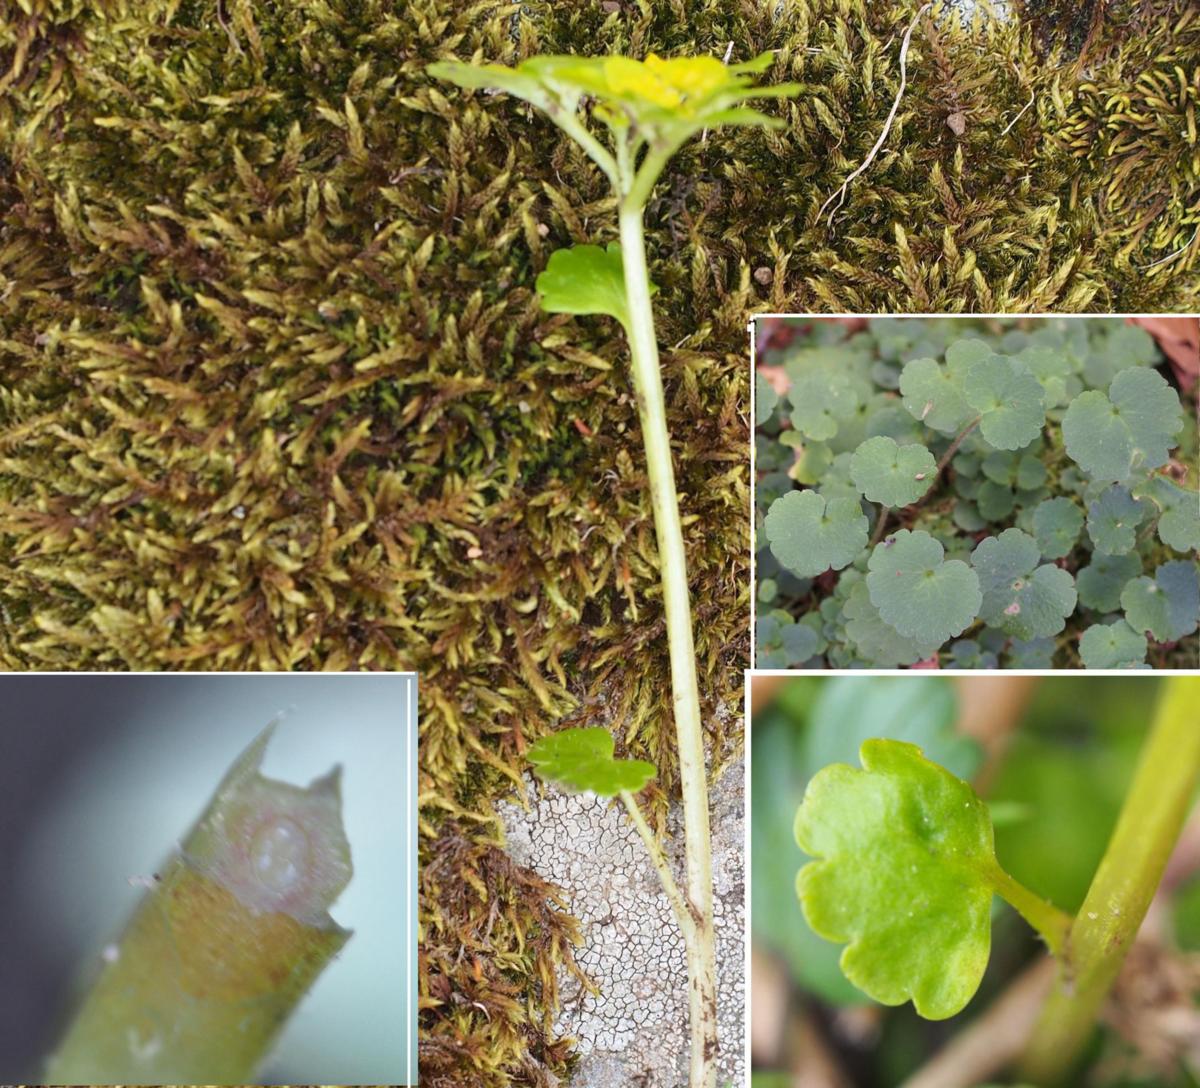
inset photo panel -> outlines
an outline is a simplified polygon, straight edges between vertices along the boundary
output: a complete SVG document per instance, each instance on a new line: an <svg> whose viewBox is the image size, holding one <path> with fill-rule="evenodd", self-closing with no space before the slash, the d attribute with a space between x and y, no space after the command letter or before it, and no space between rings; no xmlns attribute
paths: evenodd
<svg viewBox="0 0 1200 1088"><path fill-rule="evenodd" d="M416 688L413 674L241 674L33 674L0 676L0 852L8 883L0 910L0 1080L15 1084L416 1084Z"/></svg>
<svg viewBox="0 0 1200 1088"><path fill-rule="evenodd" d="M1200 613L1197 379L1200 374L1200 323L1196 318L995 316L867 317L767 316L751 322L754 369L755 666L764 669L918 668L1052 670L1075 669L1188 669L1200 666Z"/></svg>
<svg viewBox="0 0 1200 1088"><path fill-rule="evenodd" d="M1198 986L1200 982L1200 675L1125 674L851 674L750 676L752 1006L751 1041L752 1088L981 1088L1049 1088L1066 1085L1186 1088L1200 1077Z"/></svg>

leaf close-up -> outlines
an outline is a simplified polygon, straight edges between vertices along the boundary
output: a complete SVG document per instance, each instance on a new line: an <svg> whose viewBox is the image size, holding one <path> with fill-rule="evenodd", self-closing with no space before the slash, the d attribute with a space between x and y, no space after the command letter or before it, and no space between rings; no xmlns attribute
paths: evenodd
<svg viewBox="0 0 1200 1088"><path fill-rule="evenodd" d="M529 748L527 757L539 776L572 791L588 790L603 796L614 796L623 792L635 792L642 789L657 773L654 765L643 760L614 758L614 742L611 732L601 727L563 729L542 738Z"/></svg>

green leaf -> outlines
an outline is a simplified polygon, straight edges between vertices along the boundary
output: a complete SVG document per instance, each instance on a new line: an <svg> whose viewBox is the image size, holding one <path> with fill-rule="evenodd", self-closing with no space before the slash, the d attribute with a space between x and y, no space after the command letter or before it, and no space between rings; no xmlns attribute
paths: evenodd
<svg viewBox="0 0 1200 1088"><path fill-rule="evenodd" d="M779 397L771 383L760 373L755 374L755 427L762 426L770 417L779 401Z"/></svg>
<svg viewBox="0 0 1200 1088"><path fill-rule="evenodd" d="M1120 594L1126 583L1143 572L1141 557L1135 554L1107 555L1097 552L1089 565L1077 572L1076 583L1080 604L1099 612L1112 612L1120 607Z"/></svg>
<svg viewBox="0 0 1200 1088"><path fill-rule="evenodd" d="M936 462L931 453L923 445L911 444L900 446L891 437L879 436L864 441L853 454L850 466L851 476L855 485L869 501L877 502L890 507L904 507L914 502L926 493L936 478Z"/></svg>
<svg viewBox="0 0 1200 1088"><path fill-rule="evenodd" d="M981 598L978 578L968 565L958 560L945 561L943 546L925 531L901 530L875 547L868 562L867 584L871 600L885 621L903 635L941 643L965 630L978 614Z"/></svg>
<svg viewBox="0 0 1200 1088"><path fill-rule="evenodd" d="M1073 370L1071 361L1063 351L1053 349L1047 346L1033 345L1023 349L1014 356L1017 361L1027 367L1043 387L1047 409L1064 404L1068 398L1067 381Z"/></svg>
<svg viewBox="0 0 1200 1088"><path fill-rule="evenodd" d="M791 407L790 419L794 428L809 438L823 441L836 437L840 425L854 414L861 403L861 386L850 374L833 372L823 367L806 371L794 377L789 392Z"/></svg>
<svg viewBox="0 0 1200 1088"><path fill-rule="evenodd" d="M884 621L875 605L871 602L866 581L859 581L853 588L843 607L846 636L854 646L858 657L863 663L879 668L892 668L911 665L930 658L937 650L944 640L939 638L910 637L902 634Z"/></svg>
<svg viewBox="0 0 1200 1088"><path fill-rule="evenodd" d="M1041 502L1034 510L1032 518L1034 532L1042 558L1055 559L1067 556L1074 547L1084 523L1084 514L1070 498L1058 497Z"/></svg>
<svg viewBox="0 0 1200 1088"><path fill-rule="evenodd" d="M1131 551L1135 546L1138 526L1143 516L1143 506L1127 489L1119 485L1112 485L1089 505L1087 523L1089 534L1097 554L1118 555Z"/></svg>
<svg viewBox="0 0 1200 1088"><path fill-rule="evenodd" d="M793 622L785 614L770 613L758 619L756 627L756 655L757 667L763 669L785 669L802 664L812 658L818 651L820 640L817 632L809 626Z"/></svg>
<svg viewBox="0 0 1200 1088"><path fill-rule="evenodd" d="M1044 464L1040 458L1034 455L1026 454L1021 457L1018 465L1016 482L1018 487L1023 490L1033 490L1039 488L1047 481L1047 471Z"/></svg>
<svg viewBox="0 0 1200 1088"><path fill-rule="evenodd" d="M626 300L621 249L618 243L610 243L607 248L595 245L579 245L555 251L551 256L545 270L537 277L536 288L541 298L542 307L548 312L584 315L603 314L616 318L628 331L629 321ZM652 283L649 289L653 295L658 288Z"/></svg>
<svg viewBox="0 0 1200 1088"><path fill-rule="evenodd" d="M1167 562L1158 568L1153 579L1144 576L1128 581L1121 594L1120 601L1126 620L1135 631L1151 634L1157 643L1177 641L1196 630L1200 622L1200 580L1194 562L1177 560Z"/></svg>
<svg viewBox="0 0 1200 1088"><path fill-rule="evenodd" d="M1054 639L1048 638L1012 639L1004 664L1004 668L1027 670L1047 670L1053 668L1056 647Z"/></svg>
<svg viewBox="0 0 1200 1088"><path fill-rule="evenodd" d="M540 777L574 791L589 790L602 796L614 796L624 791L635 792L642 789L656 774L656 766L646 761L630 759L614 760L614 739L607 729L599 727L563 729L542 738L528 749L527 757Z"/></svg>
<svg viewBox="0 0 1200 1088"><path fill-rule="evenodd" d="M980 516L991 522L1004 520L1012 513L1015 503L1015 495L1011 488L998 484L991 480L985 480L979 487L976 497L976 504Z"/></svg>
<svg viewBox="0 0 1200 1088"><path fill-rule="evenodd" d="M932 429L947 434L956 434L975 416L966 400L959 382L932 358L911 360L901 371L900 386L904 406L913 417Z"/></svg>
<svg viewBox="0 0 1200 1088"><path fill-rule="evenodd" d="M863 771L839 763L824 768L811 780L795 819L795 837L802 850L819 859L801 868L796 888L809 926L828 940L848 943L839 961L847 977L877 1001L894 1006L911 999L920 1016L944 1020L963 1009L979 986L989 956L991 903L997 867L989 812L968 784L923 757L919 747L904 742L876 739L866 741L859 750Z"/></svg>
<svg viewBox="0 0 1200 1088"><path fill-rule="evenodd" d="M1190 553L1200 549L1200 497L1195 490L1186 489L1178 486L1164 476L1156 476L1150 482L1148 493L1161 510L1157 530L1160 540L1169 547L1178 552Z"/></svg>
<svg viewBox="0 0 1200 1088"><path fill-rule="evenodd" d="M800 577L814 577L828 569L840 569L851 563L868 543L868 522L857 499L841 498L826 499L813 490L789 492L771 504L764 522L764 530L772 553L783 568Z"/></svg>
<svg viewBox="0 0 1200 1088"><path fill-rule="evenodd" d="M994 447L1005 450L1017 450L1029 444L1038 436L1045 420L1045 393L1040 382L1023 364L1003 356L991 355L973 362L966 368L963 387L967 403L981 415L980 430L984 438Z"/></svg>
<svg viewBox="0 0 1200 1088"><path fill-rule="evenodd" d="M1143 367L1133 367L1122 371L1113 379L1107 395L1095 390L1084 392L1073 400L1063 419L1062 430L1067 452L1076 463L1095 480L1124 481L1139 473L1162 466L1175 442L1174 436L1183 426L1179 401L1175 392L1156 371Z"/></svg>
<svg viewBox="0 0 1200 1088"><path fill-rule="evenodd" d="M1081 659L1086 669L1123 669L1138 668L1144 665L1148 644L1145 636L1134 630L1124 619L1107 624L1096 624L1088 627L1081 636L1079 647Z"/></svg>
<svg viewBox="0 0 1200 1088"><path fill-rule="evenodd" d="M1012 527L996 537L985 538L972 553L972 564L978 575L983 597L980 615L987 623L1016 638L1027 639L1054 635L1063 629L1066 619L1075 609L1078 597L1070 573L1051 564L1039 566L1040 552L1034 538Z"/></svg>

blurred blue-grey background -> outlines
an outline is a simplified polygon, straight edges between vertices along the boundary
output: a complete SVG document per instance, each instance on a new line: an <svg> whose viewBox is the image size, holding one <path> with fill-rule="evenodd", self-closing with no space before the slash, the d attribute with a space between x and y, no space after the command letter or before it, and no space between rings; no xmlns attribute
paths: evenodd
<svg viewBox="0 0 1200 1088"><path fill-rule="evenodd" d="M356 875L330 913L355 935L299 1007L261 1073L260 1083L415 1084L415 888L416 678L408 675L314 674L113 675L0 676L0 865L6 885L0 906L0 1083L37 1082L40 1065L68 1014L79 974L119 932L143 891L129 879L154 873L195 820L230 763L274 717L281 720L264 762L265 775L304 784L342 763L345 819Z"/></svg>

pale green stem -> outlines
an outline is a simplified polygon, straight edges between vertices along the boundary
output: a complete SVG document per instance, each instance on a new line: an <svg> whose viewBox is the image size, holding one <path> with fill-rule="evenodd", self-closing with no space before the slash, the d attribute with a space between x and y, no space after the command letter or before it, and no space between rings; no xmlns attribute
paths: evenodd
<svg viewBox="0 0 1200 1088"><path fill-rule="evenodd" d="M694 922L686 900L679 888L664 852L656 836L646 820L633 795L628 791L621 791L620 797L655 867L682 934L689 940L694 929Z"/></svg>
<svg viewBox="0 0 1200 1088"><path fill-rule="evenodd" d="M1051 953L1056 956L1061 955L1072 920L1072 916L1040 898L997 865L991 875L991 880L994 890L1022 915L1025 919L1042 937Z"/></svg>
<svg viewBox="0 0 1200 1088"><path fill-rule="evenodd" d="M689 1013L691 1037L690 1083L693 1088L712 1088L716 1082L716 1001L712 879L706 763L697 678L685 550L675 482L646 262L641 203L625 196L619 204L619 222L629 323L627 330L630 345L632 374L645 449L649 490L656 530L669 654L685 835L687 900L694 925L690 939L686 940L689 977ZM618 166L625 181L632 171L628 151L618 143ZM637 177L645 174L647 159Z"/></svg>
<svg viewBox="0 0 1200 1088"><path fill-rule="evenodd" d="M1101 1009L1144 918L1191 805L1200 772L1200 730L1196 723L1196 710L1200 703L1200 678L1184 677L1165 681L1153 723L1111 839L1082 906L1071 927L1055 987L1049 995L1022 1064L1027 1078L1040 1086L1061 1083L1088 1042Z"/></svg>

